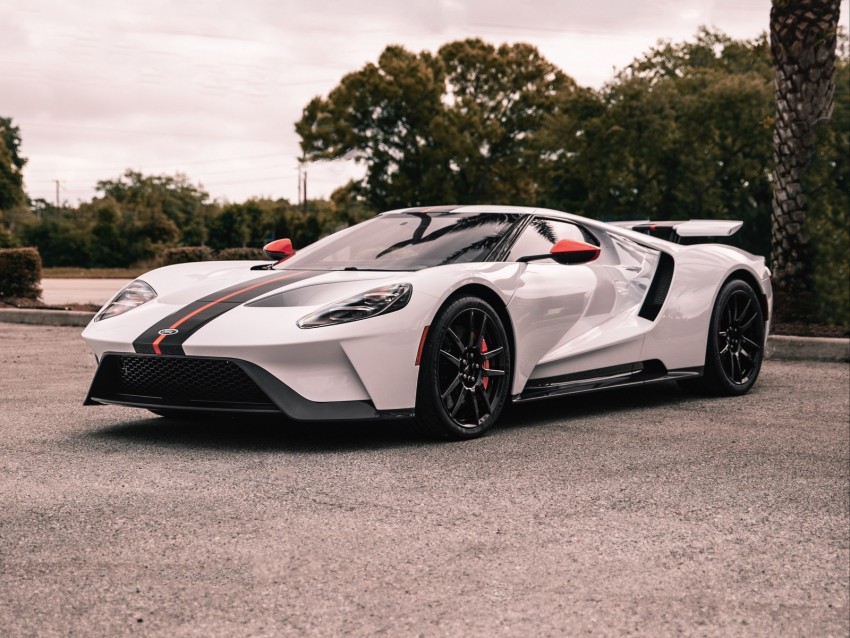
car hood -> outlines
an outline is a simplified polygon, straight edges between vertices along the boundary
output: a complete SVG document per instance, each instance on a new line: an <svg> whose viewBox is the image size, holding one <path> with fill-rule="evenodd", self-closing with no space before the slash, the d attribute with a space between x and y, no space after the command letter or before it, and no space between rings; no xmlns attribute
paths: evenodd
<svg viewBox="0 0 850 638"><path fill-rule="evenodd" d="M330 296L332 300L352 289L352 294L362 290L365 282L375 281L375 286L379 286L383 280L389 281L403 273L376 271L269 270L251 270L252 266L264 265L268 262L201 262L164 267L149 272L138 278L147 283L157 292L157 303L168 305L182 305L201 300L213 300L219 295L238 288L242 285L246 288L278 275L280 286L258 288L256 297L251 302L298 288L311 287L317 293L317 301L305 296L305 305L324 303L320 299Z"/></svg>

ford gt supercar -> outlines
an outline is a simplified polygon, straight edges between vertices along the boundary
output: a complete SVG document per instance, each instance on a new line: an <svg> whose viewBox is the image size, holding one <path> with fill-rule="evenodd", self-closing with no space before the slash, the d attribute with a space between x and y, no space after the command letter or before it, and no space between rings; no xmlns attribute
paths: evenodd
<svg viewBox="0 0 850 638"><path fill-rule="evenodd" d="M764 259L726 245L698 242L735 233L741 221L635 222L608 224L552 210L498 206L447 206L395 210L329 236L295 253L288 239L266 245L269 262L200 262L170 266L151 271L122 289L99 312L82 333L99 364L85 403L136 406L169 416L224 412L271 413L302 421L341 419L412 418L429 433L443 438L473 438L491 428L507 401L526 402L555 396L670 380L720 394L737 395L749 391L759 374L772 304L771 284Z"/></svg>

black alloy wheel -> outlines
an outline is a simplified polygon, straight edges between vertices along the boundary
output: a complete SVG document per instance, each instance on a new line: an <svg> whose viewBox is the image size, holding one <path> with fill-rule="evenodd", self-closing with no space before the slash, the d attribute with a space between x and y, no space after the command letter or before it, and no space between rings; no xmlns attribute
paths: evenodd
<svg viewBox="0 0 850 638"><path fill-rule="evenodd" d="M468 439L480 436L495 422L507 399L510 376L510 348L503 324L495 310L486 302L475 297L461 297L451 302L436 318L429 331L421 362L416 411L418 425L429 434L442 438Z"/></svg>
<svg viewBox="0 0 850 638"><path fill-rule="evenodd" d="M699 382L702 388L715 394L738 395L746 393L755 382L760 370L764 355L765 325L761 305L755 292L749 284L741 280L735 279L726 283L721 290L713 311L708 338L704 376Z"/></svg>

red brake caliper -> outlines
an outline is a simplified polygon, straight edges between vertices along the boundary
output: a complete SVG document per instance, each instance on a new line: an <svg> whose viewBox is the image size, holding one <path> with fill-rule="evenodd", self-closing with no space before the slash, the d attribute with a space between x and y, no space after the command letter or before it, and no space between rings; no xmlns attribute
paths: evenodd
<svg viewBox="0 0 850 638"><path fill-rule="evenodd" d="M481 355L485 354L488 350L486 339L482 339ZM482 385L485 390L487 389L489 382L489 377L484 377L482 380ZM485 369L490 369L490 360L485 360L482 367Z"/></svg>

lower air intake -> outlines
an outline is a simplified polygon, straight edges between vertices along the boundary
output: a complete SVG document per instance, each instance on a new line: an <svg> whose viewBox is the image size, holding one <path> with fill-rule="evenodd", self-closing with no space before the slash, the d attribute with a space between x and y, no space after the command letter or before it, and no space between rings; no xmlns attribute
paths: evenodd
<svg viewBox="0 0 850 638"><path fill-rule="evenodd" d="M123 355L106 355L102 365L104 374L92 393L104 399L121 399L146 404L148 399L157 404L200 408L217 406L269 408L276 409L272 401L239 364L226 359L167 356Z"/></svg>

